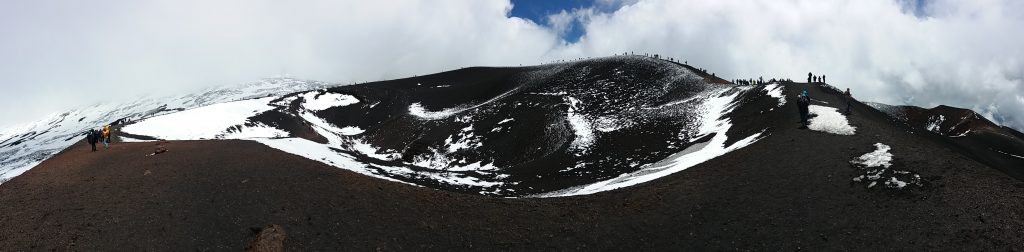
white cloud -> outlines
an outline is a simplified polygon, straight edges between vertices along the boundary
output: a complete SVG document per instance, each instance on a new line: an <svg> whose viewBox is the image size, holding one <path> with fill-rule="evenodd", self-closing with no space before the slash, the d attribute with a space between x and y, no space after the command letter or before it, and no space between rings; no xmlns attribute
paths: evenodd
<svg viewBox="0 0 1024 252"><path fill-rule="evenodd" d="M342 83L386 79L441 71L465 66L536 64L554 59L609 55L629 51L657 53L685 60L729 78L787 77L799 80L809 72L826 74L833 85L850 88L859 99L898 104L909 100L920 106L948 105L978 109L1000 122L1024 129L1024 106L1020 106L1024 75L1024 37L1019 31L1024 24L1024 1L1006 0L953 1L935 0L918 8L910 0L824 1L790 0L710 1L692 0L596 0L595 7L558 13L544 25L506 16L512 5L506 1L453 0L449 1L345 1L311 0L282 2L266 0L184 1L126 1L104 0L83 3L49 0L0 2L0 86L8 96L0 100L0 117L13 121L43 117L38 113L104 98L114 99L142 92L166 92L215 84L236 83L286 73L297 77ZM567 44L558 37L572 25L581 25L586 34L578 42Z"/></svg>
<svg viewBox="0 0 1024 252"><path fill-rule="evenodd" d="M1015 104L1016 96L1024 93L1024 68L1019 61L1024 58L1024 36L1017 31L1024 23L1024 2L1008 0L964 1L929 1L918 16L902 2L881 0L865 1L758 1L644 0L611 13L597 14L585 26L586 34L580 41L559 51L566 54L601 55L632 50L658 53L682 59L725 76L739 78L779 76L802 80L808 71L827 75L830 83L840 87L850 87L858 98L896 104L909 100L926 107L942 104L970 108L985 104L981 112L991 113L990 119L1024 130L1024 107Z"/></svg>
<svg viewBox="0 0 1024 252"><path fill-rule="evenodd" d="M622 7L634 4L641 0L594 0L594 7L604 10L616 10Z"/></svg>
<svg viewBox="0 0 1024 252"><path fill-rule="evenodd" d="M119 99L146 92L162 93L207 86L240 83L283 74L302 78L343 83L388 79L478 65L512 65L536 63L559 42L558 36L548 29L519 18L507 18L510 2L465 0L455 1L350 1L308 0L302 1L242 0L208 1L199 0L137 1L102 0L85 3L49 0L0 1L0 84L7 95L0 101L2 124L41 118L46 113L106 99Z"/></svg>
<svg viewBox="0 0 1024 252"><path fill-rule="evenodd" d="M556 33L560 34L564 34L569 31L575 21L575 17L564 9L558 13L554 14L548 16L548 24Z"/></svg>

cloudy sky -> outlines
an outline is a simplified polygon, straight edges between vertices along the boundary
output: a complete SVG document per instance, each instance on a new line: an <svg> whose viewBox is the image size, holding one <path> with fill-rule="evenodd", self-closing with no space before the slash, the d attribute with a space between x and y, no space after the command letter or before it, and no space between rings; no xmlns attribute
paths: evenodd
<svg viewBox="0 0 1024 252"><path fill-rule="evenodd" d="M130 99L144 93L170 94L216 85L228 85L281 75L339 83L381 80L479 65L496 66L544 63L556 59L603 56L626 51L651 52L686 60L727 78L784 77L803 80L808 72L823 73L834 86L851 89L862 100L930 107L945 104L973 109L998 122L1024 130L1024 11L1024 0L927 1L903 0L857 0L841 1L793 0L708 1L700 0L609 0L519 1L497 0L389 0L359 1L187 0L135 1L7 0L0 2L0 85L5 95L0 101L0 127L35 121L66 108L111 100Z"/></svg>

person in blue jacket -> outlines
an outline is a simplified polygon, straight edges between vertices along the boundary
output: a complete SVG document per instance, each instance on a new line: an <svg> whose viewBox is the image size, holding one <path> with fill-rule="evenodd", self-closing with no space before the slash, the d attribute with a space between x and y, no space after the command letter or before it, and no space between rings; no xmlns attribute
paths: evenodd
<svg viewBox="0 0 1024 252"><path fill-rule="evenodd" d="M807 128L809 124L809 107L810 99L805 88L797 99L797 103L800 115L801 123L801 128Z"/></svg>

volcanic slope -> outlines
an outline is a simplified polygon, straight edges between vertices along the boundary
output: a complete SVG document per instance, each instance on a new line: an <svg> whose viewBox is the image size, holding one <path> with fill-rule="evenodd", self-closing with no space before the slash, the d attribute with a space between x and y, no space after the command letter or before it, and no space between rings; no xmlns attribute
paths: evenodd
<svg viewBox="0 0 1024 252"><path fill-rule="evenodd" d="M771 97L767 88L707 82L717 80L693 72L686 66L659 59L637 56L621 56L529 67L489 68L469 68L418 77L317 90L213 106L144 120L126 127L125 132L165 139L191 140L217 138L255 139L269 146L371 176L441 189L500 196L565 196L591 193L633 185L672 173L752 143L761 137L767 128L754 124L733 128L730 113L737 108L754 107L768 111L776 108L780 97ZM185 132L175 125L182 121L213 121L247 113L251 117L225 120ZM221 115L217 111L239 111Z"/></svg>
<svg viewBox="0 0 1024 252"><path fill-rule="evenodd" d="M837 91L825 85L795 83L762 88L787 99L780 108L778 99L751 97L765 106L739 106L732 111L733 129L766 129L760 140L713 159L646 183L589 195L547 198L498 198L406 185L360 175L300 156L280 152L253 141L170 141L167 153L151 156L153 143L116 144L111 150L92 153L81 142L7 183L0 184L0 220L0 247L12 250L237 250L254 238L251 228L277 223L289 234L284 246L290 250L637 250L983 250L1019 250L1024 231L1024 184L959 152L938 136L910 133L907 126L893 123L888 115L856 101L852 115L843 118L856 133L845 135L810 129L798 129L796 104L791 100L801 89L807 89L823 112L814 119L836 118L824 113L844 103ZM903 180L917 174L918 181L889 182ZM733 132L740 137L751 132Z"/></svg>
<svg viewBox="0 0 1024 252"><path fill-rule="evenodd" d="M895 122L903 124L910 128L915 134L938 135L946 142L979 161L1001 170L1019 179L1024 180L1024 134L1009 127L1000 126L970 110L942 105L929 109L908 105L894 106L876 103L869 103L869 105L887 113Z"/></svg>

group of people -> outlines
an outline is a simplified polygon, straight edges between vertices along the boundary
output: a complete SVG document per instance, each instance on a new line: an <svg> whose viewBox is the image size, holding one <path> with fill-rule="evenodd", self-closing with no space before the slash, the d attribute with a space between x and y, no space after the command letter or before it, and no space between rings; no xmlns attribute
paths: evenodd
<svg viewBox="0 0 1024 252"><path fill-rule="evenodd" d="M772 78L766 81L763 77L760 77L756 79L751 78L746 80L742 79L737 79L733 80L733 83L741 85L762 85L776 83L793 83L792 79L776 78Z"/></svg>
<svg viewBox="0 0 1024 252"><path fill-rule="evenodd" d="M101 130L91 129L86 133L86 138L87 142L91 145L93 151L97 151L96 144L99 142L103 143L104 149L108 149L111 140L111 131L109 125L104 125Z"/></svg>
<svg viewBox="0 0 1024 252"><path fill-rule="evenodd" d="M820 76L816 76L812 74L814 73L809 72L807 82L810 83L817 82L826 83L825 75Z"/></svg>

